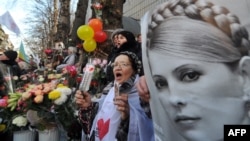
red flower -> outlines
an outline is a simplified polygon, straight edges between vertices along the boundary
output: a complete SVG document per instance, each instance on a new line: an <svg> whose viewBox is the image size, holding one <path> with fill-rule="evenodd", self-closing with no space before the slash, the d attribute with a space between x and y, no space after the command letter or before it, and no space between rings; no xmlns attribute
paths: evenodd
<svg viewBox="0 0 250 141"><path fill-rule="evenodd" d="M94 80L91 81L91 86L97 86L98 85L98 81Z"/></svg>
<svg viewBox="0 0 250 141"><path fill-rule="evenodd" d="M50 49L46 49L43 51L47 54L45 55L50 55L53 51Z"/></svg>
<svg viewBox="0 0 250 141"><path fill-rule="evenodd" d="M71 77L75 77L77 73L77 70L75 66L67 66L66 69L68 73L69 73Z"/></svg>
<svg viewBox="0 0 250 141"><path fill-rule="evenodd" d="M76 83L80 83L82 79L82 77L77 77L76 81L78 82Z"/></svg>

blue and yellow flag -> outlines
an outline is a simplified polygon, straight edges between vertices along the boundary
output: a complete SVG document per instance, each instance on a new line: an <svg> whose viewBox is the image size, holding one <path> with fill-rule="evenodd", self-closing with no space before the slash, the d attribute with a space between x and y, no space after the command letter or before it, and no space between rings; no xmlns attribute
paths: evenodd
<svg viewBox="0 0 250 141"><path fill-rule="evenodd" d="M29 62L29 58L27 54L25 52L23 43L21 41L21 44L19 50L19 60L20 58L23 62L24 61L28 63Z"/></svg>

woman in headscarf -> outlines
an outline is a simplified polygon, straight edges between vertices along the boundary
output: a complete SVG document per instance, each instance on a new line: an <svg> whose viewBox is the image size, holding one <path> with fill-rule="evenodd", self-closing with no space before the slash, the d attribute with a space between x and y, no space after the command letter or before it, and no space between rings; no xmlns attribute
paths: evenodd
<svg viewBox="0 0 250 141"><path fill-rule="evenodd" d="M121 52L116 56L113 64L112 64L114 76L114 85L109 91L107 95L103 94L97 102L91 101L91 95L87 92L82 92L79 90L77 91L75 96L76 102L80 108L79 113L84 132L87 135L85 140L90 141L94 140L97 141L112 141L116 140L121 141L153 141L154 139L152 124L152 120L149 118L147 116L141 107L138 94L135 85L138 79L138 74L141 70L142 64L138 57L132 52L124 51L126 52Z"/></svg>

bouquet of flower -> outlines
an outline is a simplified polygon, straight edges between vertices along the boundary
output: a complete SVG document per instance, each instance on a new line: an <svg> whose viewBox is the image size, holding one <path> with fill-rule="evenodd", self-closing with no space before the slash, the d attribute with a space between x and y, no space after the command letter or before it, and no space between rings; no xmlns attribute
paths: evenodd
<svg viewBox="0 0 250 141"><path fill-rule="evenodd" d="M100 93L102 89L103 89L106 84L106 76L105 69L107 64L107 60L103 59L103 60L99 58L94 58L92 62L95 67L95 68L92 80L90 85L90 89L91 93L95 94Z"/></svg>
<svg viewBox="0 0 250 141"><path fill-rule="evenodd" d="M27 124L25 127L31 126L41 130L49 129L49 128L57 126L58 124L62 124L66 131L71 123L74 115L74 108L72 105L72 99L71 95L73 90L64 83L67 79L65 76L67 74L58 74L52 70L46 70L42 71L40 70L26 75L21 78L12 77L12 83L17 82L17 87L13 88L13 92L9 92L9 95L4 99L0 99L0 104L5 111L0 114L4 113L4 119L12 119L16 122L9 121L8 123L4 121L0 123L5 123L7 129L12 131L17 130L21 130L20 125L16 121L25 121L20 119L27 118Z"/></svg>
<svg viewBox="0 0 250 141"><path fill-rule="evenodd" d="M75 113L75 107L74 105L72 91L81 81L74 66L67 66L61 74L51 69L42 69L34 71L20 77L15 76L11 76L8 71L4 71L6 86L8 89L6 97L0 98L0 132L9 131L15 131L28 129L31 127L40 130L50 129L51 128L60 125L59 127L63 127L67 131L72 130L72 125L75 125L77 119L77 115Z"/></svg>
<svg viewBox="0 0 250 141"><path fill-rule="evenodd" d="M54 81L37 85L31 85L22 95L21 104L22 102L25 106L26 104L27 117L31 124L40 130L48 129L56 124L58 115L66 115L66 117L69 113L64 113L67 112L59 109L66 109L70 108L65 103L71 99L70 96L71 92L72 92L70 88L62 84L58 84Z"/></svg>
<svg viewBox="0 0 250 141"><path fill-rule="evenodd" d="M1 65L1 70L0 68L1 74L1 89L0 89L2 94L6 95L2 97L0 97L0 132L11 131L23 130L28 129L29 125L29 123L24 121L26 118L24 113L22 110L17 108L19 103L18 104L18 100L21 98L21 94L17 92L19 91L16 89L15 89L17 85L16 80L19 78L16 76L11 76L9 68Z"/></svg>
<svg viewBox="0 0 250 141"><path fill-rule="evenodd" d="M0 103L1 113L0 111L1 125L2 129L0 131L4 131L2 132L8 131L12 131L10 132L16 131L25 130L29 129L29 122L28 122L24 111L22 110L24 109L18 109L21 108L17 106L18 104L18 99L22 97L21 96L18 92L18 94L12 93L10 97L6 96L1 99L0 98Z"/></svg>
<svg viewBox="0 0 250 141"><path fill-rule="evenodd" d="M81 76L77 74L77 70L76 66L66 66L66 67L62 69L62 78L63 76L62 82L63 84L69 86L70 88L74 88L78 87L79 83L80 85L81 80Z"/></svg>

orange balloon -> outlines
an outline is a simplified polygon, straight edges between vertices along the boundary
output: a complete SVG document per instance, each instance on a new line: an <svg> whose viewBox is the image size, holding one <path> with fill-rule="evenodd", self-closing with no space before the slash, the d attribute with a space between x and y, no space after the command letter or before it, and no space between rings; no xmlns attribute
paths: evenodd
<svg viewBox="0 0 250 141"><path fill-rule="evenodd" d="M93 27L91 28L95 31L93 32L101 31L103 28L103 24L101 20L96 18L89 20L88 25L91 27Z"/></svg>

